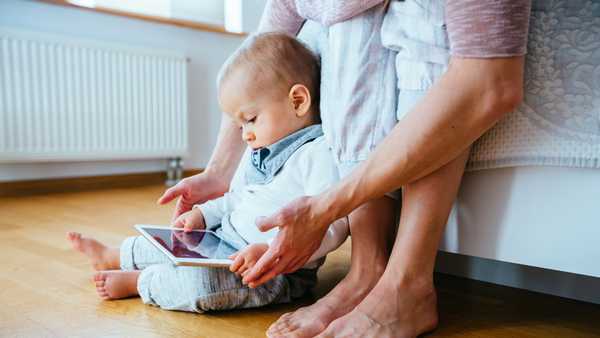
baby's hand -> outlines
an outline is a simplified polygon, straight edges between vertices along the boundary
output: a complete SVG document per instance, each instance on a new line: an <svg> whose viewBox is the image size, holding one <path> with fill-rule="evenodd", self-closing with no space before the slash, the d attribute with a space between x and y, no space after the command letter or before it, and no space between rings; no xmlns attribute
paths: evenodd
<svg viewBox="0 0 600 338"><path fill-rule="evenodd" d="M174 222L172 227L181 228L186 232L189 232L195 229L205 229L206 226L202 212L198 208L194 208L188 212L181 214Z"/></svg>
<svg viewBox="0 0 600 338"><path fill-rule="evenodd" d="M262 243L256 243L248 246L242 250L228 257L234 261L230 266L230 271L235 273L239 276L244 276L256 263L259 259L269 248L268 244Z"/></svg>

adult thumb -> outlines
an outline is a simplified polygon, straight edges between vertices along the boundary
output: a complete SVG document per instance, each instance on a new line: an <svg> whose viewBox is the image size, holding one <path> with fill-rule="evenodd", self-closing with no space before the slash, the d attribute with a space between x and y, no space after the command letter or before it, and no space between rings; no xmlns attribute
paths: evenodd
<svg viewBox="0 0 600 338"><path fill-rule="evenodd" d="M257 217L256 222L255 220L256 225L261 232L265 232L270 230L279 226L279 224L274 221L275 217L273 216L267 217L261 216L263 217Z"/></svg>

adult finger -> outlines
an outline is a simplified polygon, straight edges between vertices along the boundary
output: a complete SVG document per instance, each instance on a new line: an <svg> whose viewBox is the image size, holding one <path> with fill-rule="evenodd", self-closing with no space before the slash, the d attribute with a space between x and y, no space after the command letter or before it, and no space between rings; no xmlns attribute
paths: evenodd
<svg viewBox="0 0 600 338"><path fill-rule="evenodd" d="M282 223L283 225L281 213L279 212L275 214L268 217L258 217L255 222L258 228L261 232L265 232L274 228L279 227Z"/></svg>
<svg viewBox="0 0 600 338"><path fill-rule="evenodd" d="M174 199L183 194L184 192L183 186L179 184L176 184L176 185L166 190L163 194L158 200L157 203L161 205L163 205L170 202Z"/></svg>
<svg viewBox="0 0 600 338"><path fill-rule="evenodd" d="M267 282L278 275L283 273L283 268L288 264L287 260L292 260L288 258L281 259L270 269L263 273L264 274L254 281L248 283L248 287L255 288Z"/></svg>
<svg viewBox="0 0 600 338"><path fill-rule="evenodd" d="M244 284L248 284L263 275L263 273L270 269L271 266L275 264L279 256L279 250L276 245L271 245L267 251L262 256L250 271L247 276L244 277L243 282Z"/></svg>
<svg viewBox="0 0 600 338"><path fill-rule="evenodd" d="M184 200L181 196L177 201L174 212L172 218L172 219L176 219L178 217L182 214L192 209L193 205L184 201Z"/></svg>

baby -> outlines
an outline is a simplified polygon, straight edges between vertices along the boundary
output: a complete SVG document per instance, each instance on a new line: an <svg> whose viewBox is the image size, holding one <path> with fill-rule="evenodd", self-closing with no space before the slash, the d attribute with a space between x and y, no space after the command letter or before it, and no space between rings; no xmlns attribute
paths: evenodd
<svg viewBox="0 0 600 338"><path fill-rule="evenodd" d="M156 305L164 309L196 312L255 307L276 303L288 302L303 295L316 284L316 273L326 254L340 246L349 234L346 219L339 220L330 226L320 247L303 268L292 274L280 275L256 288L249 288L241 283L241 278L267 250L269 243L277 234L277 229L262 233L255 224L257 218L271 215L297 197L319 194L338 180L337 168L322 133L319 115L319 66L317 57L297 40L284 34L268 33L251 37L230 57L221 70L218 79L219 103L222 111L240 126L243 139L249 146L231 183L230 191L221 197L196 206L175 221L174 226L189 231L193 229L212 229L238 251L230 258L234 261L229 268L174 266L166 256L141 236L126 238L119 248L110 248L91 238L84 238L78 233L71 232L67 235L74 248L89 257L96 272L94 279L99 296L104 299L116 299L140 295L144 303Z"/></svg>

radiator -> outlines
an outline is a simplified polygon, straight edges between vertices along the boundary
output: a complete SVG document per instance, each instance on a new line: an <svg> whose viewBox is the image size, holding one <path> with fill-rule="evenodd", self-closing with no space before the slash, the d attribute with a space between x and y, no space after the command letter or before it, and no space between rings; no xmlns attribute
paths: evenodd
<svg viewBox="0 0 600 338"><path fill-rule="evenodd" d="M133 47L5 28L0 28L0 162L66 161L118 159L163 158L184 156L187 151L187 64L185 56L174 52Z"/></svg>

